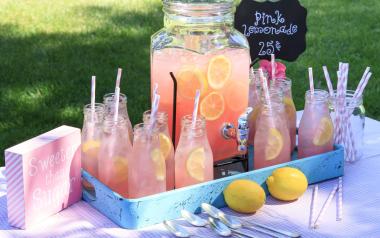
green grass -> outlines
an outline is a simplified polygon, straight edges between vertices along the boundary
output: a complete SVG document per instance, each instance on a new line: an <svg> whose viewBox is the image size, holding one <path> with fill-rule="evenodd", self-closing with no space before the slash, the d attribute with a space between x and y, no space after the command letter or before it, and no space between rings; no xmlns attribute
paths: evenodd
<svg viewBox="0 0 380 238"><path fill-rule="evenodd" d="M89 103L89 84L91 75L97 75L97 101L101 101L101 96L112 91L117 67L121 66L128 77L122 81L122 91L129 96L129 113L133 124L140 120L142 112L149 107L149 53L150 35L162 27L163 17L160 0L130 0L126 1L112 0L44 0L39 1L11 0L1 0L0 5L0 151L41 133L63 124L81 127L82 121L82 105ZM321 66L326 63L331 73L336 69L338 61L350 62L350 76L349 87L354 89L366 65L371 65L374 75L366 91L365 102L368 116L380 119L380 106L377 102L380 84L377 80L378 70L375 64L379 62L378 52L380 52L380 26L377 19L380 14L380 2L376 0L319 0L301 0L302 4L308 8L308 22L307 51L294 63L288 63L288 76L294 80L293 93L298 110L303 108L303 94L307 87L307 66L314 66L316 86L325 87ZM3 165L3 154L0 155L0 165Z"/></svg>

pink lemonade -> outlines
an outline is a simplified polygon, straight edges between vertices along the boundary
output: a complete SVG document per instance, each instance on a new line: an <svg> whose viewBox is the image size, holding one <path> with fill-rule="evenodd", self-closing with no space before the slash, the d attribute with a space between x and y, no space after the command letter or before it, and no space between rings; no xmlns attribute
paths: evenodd
<svg viewBox="0 0 380 238"><path fill-rule="evenodd" d="M160 142L157 128L150 128L149 124L142 123L135 125L134 130L133 155L128 164L128 174L129 182L128 180L129 198L137 198L167 191L166 190L166 173L165 158L160 149Z"/></svg>
<svg viewBox="0 0 380 238"><path fill-rule="evenodd" d="M254 169L262 168L290 161L290 140L289 133L286 120L284 120L284 105L279 103L272 102L271 108L267 105L263 103L262 106L261 114L260 114L256 125L256 129L254 145Z"/></svg>
<svg viewBox="0 0 380 238"><path fill-rule="evenodd" d="M99 151L101 142L101 138L103 129L104 105L99 103L95 104L95 109L93 114L91 110L91 105L86 105L83 110L84 114L84 119L81 137L81 141L82 155L81 153L82 168L95 177L98 178L98 163Z"/></svg>
<svg viewBox="0 0 380 238"><path fill-rule="evenodd" d="M289 131L291 143L291 154L295 148L296 144L296 120L297 122L296 114L296 110L294 102L292 97L292 93L291 89L292 85L292 81L288 78L276 78L275 80L272 80L271 84L271 89L276 90L280 91L283 95L282 96L283 100L282 100L285 107L285 116L287 123Z"/></svg>
<svg viewBox="0 0 380 238"><path fill-rule="evenodd" d="M298 158L303 158L327 152L333 150L333 137L334 130L332 121L329 112L328 103L329 95L327 91L321 90L315 90L313 96L308 90L306 93L306 99L304 112L300 122L299 130L298 147Z"/></svg>
<svg viewBox="0 0 380 238"><path fill-rule="evenodd" d="M172 143L171 136L169 135L168 122L168 115L164 112L157 112L156 119L156 124L158 131L158 135L160 143L160 148L162 153L165 158L166 170L166 190L170 190L174 189L175 184L174 180L175 174L174 172L175 168L174 163L175 165L174 156L174 147ZM149 110L143 113L143 120L145 124L149 124L150 116L151 111Z"/></svg>
<svg viewBox="0 0 380 238"><path fill-rule="evenodd" d="M106 117L105 119L103 132L99 154L98 172L100 181L114 191L124 197L128 197L128 166L129 162L132 158L132 146L130 141L129 132L126 121L123 117L119 117L117 123L113 122L113 117Z"/></svg>
<svg viewBox="0 0 380 238"><path fill-rule="evenodd" d="M205 126L205 119L202 117L197 118L195 126L192 125L191 120L191 116L187 115L182 120L182 125L181 136L175 154L175 187L179 188L203 182L213 180L213 155L207 137Z"/></svg>
<svg viewBox="0 0 380 238"><path fill-rule="evenodd" d="M238 119L245 111L248 105L248 99L249 67L250 59L247 49L238 49L228 48L221 50L215 50L205 54L201 54L182 49L174 48L168 48L152 52L151 77L152 90L155 83L159 85L159 93L161 97L159 110L164 111L168 113L168 121L170 133L172 129L173 99L173 82L168 72L173 72L176 78L178 86L177 96L176 133L176 144L178 144L181 125L180 119L184 116L192 113L195 94L197 89L201 89L201 95L199 107L199 113L207 120L207 131L208 137L213 153L214 160L218 160L230 157L238 154L236 141L231 139L227 140L222 136L221 130L225 122L232 122L236 128Z"/></svg>

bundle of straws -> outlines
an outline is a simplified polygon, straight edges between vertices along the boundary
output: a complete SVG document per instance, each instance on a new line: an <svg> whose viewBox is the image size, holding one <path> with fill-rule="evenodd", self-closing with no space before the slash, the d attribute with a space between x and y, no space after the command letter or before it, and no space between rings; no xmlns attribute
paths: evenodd
<svg viewBox="0 0 380 238"><path fill-rule="evenodd" d="M336 144L340 144L344 145L345 153L345 157L347 162L355 162L357 159L356 155L358 154L357 148L355 143L354 136L352 129L350 118L353 112L354 108L351 104L363 95L364 90L372 74L370 71L370 67L367 67L359 83L349 104L346 101L346 94L348 77L349 63L339 63L339 69L337 72L337 89L335 94L329 74L326 66L323 66L323 69L329 92L330 96L335 99L334 112L335 110L334 127L334 141Z"/></svg>

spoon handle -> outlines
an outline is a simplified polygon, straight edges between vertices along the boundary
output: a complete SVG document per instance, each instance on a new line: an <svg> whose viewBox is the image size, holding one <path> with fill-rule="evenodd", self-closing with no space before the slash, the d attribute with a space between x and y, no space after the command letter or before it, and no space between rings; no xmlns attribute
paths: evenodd
<svg viewBox="0 0 380 238"><path fill-rule="evenodd" d="M301 235L300 234L287 231L275 228L270 227L263 224L258 223L249 221L251 222L245 222L250 225L255 225L259 227L264 228L271 231L284 235L289 237L296 238L301 237ZM246 224L245 226L247 226Z"/></svg>
<svg viewBox="0 0 380 238"><path fill-rule="evenodd" d="M256 237L246 233L236 230L232 230L232 232L246 237L251 238L256 238Z"/></svg>
<svg viewBox="0 0 380 238"><path fill-rule="evenodd" d="M202 238L208 238L206 237L194 234L190 234L192 235L189 237Z"/></svg>
<svg viewBox="0 0 380 238"><path fill-rule="evenodd" d="M269 230L256 226L248 226L244 225L243 228L255 231L257 231L264 234L271 236L271 237L280 238L285 237L276 232L273 232Z"/></svg>
<svg viewBox="0 0 380 238"><path fill-rule="evenodd" d="M241 238L245 238L245 237L236 233L232 234L236 237Z"/></svg>

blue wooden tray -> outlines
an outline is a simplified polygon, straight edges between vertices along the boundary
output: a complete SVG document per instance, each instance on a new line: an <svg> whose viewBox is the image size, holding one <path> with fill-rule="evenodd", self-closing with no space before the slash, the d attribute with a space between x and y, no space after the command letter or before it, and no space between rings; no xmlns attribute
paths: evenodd
<svg viewBox="0 0 380 238"><path fill-rule="evenodd" d="M226 206L222 193L225 187L232 181L238 179L249 179L255 181L263 187L266 193L268 193L267 187L265 182L267 177L277 168L287 166L298 168L306 175L310 184L338 177L343 175L344 163L344 151L342 146L336 144L334 151L298 160L294 160L290 162L239 174L195 185L137 199L128 199L124 198L117 193L113 191L86 172L82 170L82 177L94 186L95 190L94 195L83 189L83 199L99 211L121 227L129 229L136 229L159 223L166 219L175 219L180 217L180 210L185 209L196 213L200 212L200 204L206 202L220 208ZM249 152L252 156L252 147Z"/></svg>

